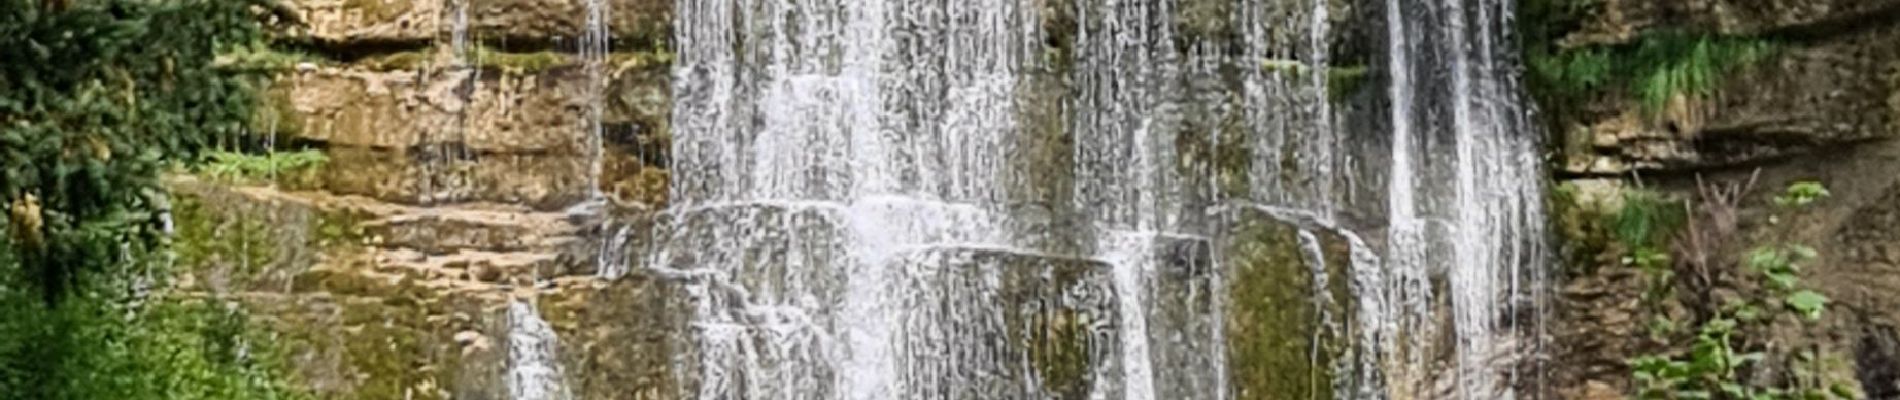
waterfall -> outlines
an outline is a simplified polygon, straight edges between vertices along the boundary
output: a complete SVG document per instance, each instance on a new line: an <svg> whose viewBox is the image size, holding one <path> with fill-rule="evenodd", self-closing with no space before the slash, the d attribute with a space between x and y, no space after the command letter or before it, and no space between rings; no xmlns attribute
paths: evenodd
<svg viewBox="0 0 1900 400"><path fill-rule="evenodd" d="M1451 334L1449 354L1455 368L1440 378L1450 380L1457 398L1512 398L1523 352L1512 348L1518 340L1520 307L1536 305L1548 256L1544 241L1538 131L1528 123L1505 39L1511 20L1511 2L1500 0L1387 0L1392 136L1387 267L1401 276L1401 304L1412 357L1406 361L1409 378L1425 379L1426 345L1420 338ZM1423 322L1433 320L1429 284L1424 276L1444 273L1452 332L1434 332ZM1431 81L1415 79L1419 74L1443 71L1450 79ZM1412 387L1406 390L1420 392L1428 388Z"/></svg>
<svg viewBox="0 0 1900 400"><path fill-rule="evenodd" d="M558 339L552 329L530 302L517 300L509 304L506 313L508 325L507 340L507 369L504 376L505 385L511 400L565 400L573 397L565 385L562 369L557 355Z"/></svg>
<svg viewBox="0 0 1900 400"><path fill-rule="evenodd" d="M677 0L671 203L654 218L651 252L626 252L633 225L617 225L601 257L606 279L628 272L613 261L633 257L642 269L680 284L691 316L687 354L675 366L689 399L1051 398L1214 399L1234 397L1226 367L1226 279L1219 251L1239 209L1256 210L1296 229L1322 333L1351 343L1334 362L1331 386L1339 398L1416 398L1448 381L1458 398L1509 398L1519 382L1520 307L1533 303L1544 264L1536 136L1525 121L1504 39L1510 8L1506 0L1385 0L1381 120L1360 133L1333 97L1335 11L1330 1L1222 1L1221 32L1182 26L1196 0L926 1L836 0ZM1226 145L1246 150L1238 189L1227 187L1216 161ZM1352 298L1329 298L1332 285L1346 286ZM1328 265L1331 250L1344 251L1347 263ZM1454 362L1447 371L1429 367L1440 358Z"/></svg>
<svg viewBox="0 0 1900 400"><path fill-rule="evenodd" d="M1415 95L1411 48L1407 41L1410 34L1402 0L1386 0L1386 20L1388 39L1388 84L1391 120L1390 169L1386 194L1387 226L1385 269L1390 276L1387 282L1397 286L1360 295L1388 311L1367 330L1374 330L1385 341L1377 344L1389 358L1384 367L1388 373L1401 375L1385 379L1403 393L1417 391L1412 385L1422 381L1429 357L1422 350L1432 336L1430 321L1432 288L1427 276L1429 265L1425 220L1419 215L1421 185L1417 183L1420 148L1413 124ZM1411 340L1399 344L1404 337Z"/></svg>
<svg viewBox="0 0 1900 400"><path fill-rule="evenodd" d="M1349 177L1339 174L1349 154L1342 146L1339 129L1332 123L1334 111L1329 100L1330 43L1328 2L1323 0L1292 1L1240 0L1235 23L1242 27L1244 51L1241 62L1246 79L1240 89L1247 137L1256 162L1250 164L1248 201L1275 206L1307 210L1328 216L1343 208L1346 198L1338 187Z"/></svg>
<svg viewBox="0 0 1900 400"><path fill-rule="evenodd" d="M1033 374L1034 350L982 338L1021 334L1024 323L1060 323L1047 317L1089 310L1108 301L1092 287L1106 281L1086 263L1025 247L1002 224L1008 209L1006 184L1016 172L1005 166L1015 142L1019 76L1036 50L1037 9L1006 0L914 3L854 0L792 2L681 0L680 8L673 169L677 177L654 265L661 273L686 277L695 309L693 341L698 353L685 372L701 382L688 397L834 399L1025 397L1052 384ZM1073 269L1084 278L1065 286L1031 288L1018 281ZM999 295L1054 302L1038 305L998 302Z"/></svg>

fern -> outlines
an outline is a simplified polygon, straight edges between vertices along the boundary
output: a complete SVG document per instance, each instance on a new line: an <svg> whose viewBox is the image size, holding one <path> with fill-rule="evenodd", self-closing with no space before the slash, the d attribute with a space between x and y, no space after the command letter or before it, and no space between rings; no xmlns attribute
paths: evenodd
<svg viewBox="0 0 1900 400"><path fill-rule="evenodd" d="M1702 97L1711 96L1724 80L1725 76L1739 68L1760 61L1773 54L1775 47L1771 42L1757 38L1708 36L1666 32L1651 34L1631 45L1565 49L1553 53L1531 52L1528 63L1535 81L1534 87L1544 92L1544 99L1570 103L1622 84L1641 101L1647 111L1656 112L1665 108L1670 100L1679 96Z"/></svg>
<svg viewBox="0 0 1900 400"><path fill-rule="evenodd" d="M1657 192L1646 190L1631 190L1624 193L1622 207L1612 218L1610 225L1615 236L1629 248L1667 248L1667 238L1679 228L1686 220L1682 201L1672 200Z"/></svg>
<svg viewBox="0 0 1900 400"><path fill-rule="evenodd" d="M1740 67L1756 62L1771 54L1774 48L1772 44L1760 39L1681 35L1672 33L1647 36L1637 47L1626 68L1635 78L1633 90L1638 94L1647 108L1652 111L1660 110L1673 98L1679 95L1699 97L1713 95L1725 75Z"/></svg>

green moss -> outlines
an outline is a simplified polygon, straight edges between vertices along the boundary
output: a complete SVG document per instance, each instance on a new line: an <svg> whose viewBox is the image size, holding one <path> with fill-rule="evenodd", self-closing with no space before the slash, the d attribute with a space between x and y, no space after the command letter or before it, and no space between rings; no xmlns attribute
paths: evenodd
<svg viewBox="0 0 1900 400"><path fill-rule="evenodd" d="M371 218L369 214L347 211L341 211L320 213L317 217L317 222L315 228L316 245L324 249L337 250L356 247L363 244L366 232L362 224Z"/></svg>
<svg viewBox="0 0 1900 400"><path fill-rule="evenodd" d="M259 96L257 108L250 124L252 132L267 134L274 134L280 137L294 137L300 134L303 130L304 125L303 114L296 111L291 97L292 93L289 88L279 87L270 87Z"/></svg>
<svg viewBox="0 0 1900 400"><path fill-rule="evenodd" d="M1229 278L1227 329L1229 366L1236 399L1283 399L1332 398L1332 384L1335 372L1331 367L1339 346L1315 342L1314 332L1321 331L1320 315L1312 303L1313 278L1299 246L1297 233L1288 227L1262 224L1243 228L1235 237L1235 243L1228 253L1232 274Z"/></svg>
<svg viewBox="0 0 1900 400"><path fill-rule="evenodd" d="M550 51L545 51L529 53L511 53L498 51L484 46L477 48L473 56L478 66L484 68L500 70L505 72L523 74L532 74L546 71L555 67L571 64L570 57L564 54Z"/></svg>
<svg viewBox="0 0 1900 400"><path fill-rule="evenodd" d="M1029 370L1020 373L1037 377L1043 392L1035 398L1078 398L1087 394L1091 384L1089 367L1097 364L1089 351L1095 342L1089 333L1092 322L1091 311L1053 301L1075 295L1074 291L1087 285L1099 270L1092 264L1043 263L1036 260L1011 256L984 255L977 257L980 268L1002 268L1002 288L998 297L1000 303L1021 307L1008 312L1003 318L1008 341L1001 347L1005 353L1020 354L1028 360ZM960 279L985 279L973 269Z"/></svg>
<svg viewBox="0 0 1900 400"><path fill-rule="evenodd" d="M273 47L261 41L248 44L228 47L221 50L214 63L215 67L228 71L274 73L293 70L303 64L321 65L335 65L333 61L304 52Z"/></svg>
<svg viewBox="0 0 1900 400"><path fill-rule="evenodd" d="M427 316L421 309L413 307L391 307L378 303L351 303L343 306L343 326L350 327L342 343L346 364L363 379L353 395L358 398L403 399L437 399L437 393L414 393L409 390L413 384L433 379L427 370L425 340L429 336L427 330L414 325L423 322Z"/></svg>
<svg viewBox="0 0 1900 400"><path fill-rule="evenodd" d="M676 55L666 48L652 51L626 52L617 52L608 54L608 63L613 66L616 71L626 71L668 66L675 61Z"/></svg>
<svg viewBox="0 0 1900 400"><path fill-rule="evenodd" d="M1364 89L1368 74L1368 69L1364 66L1346 66L1344 67L1334 67L1328 71L1328 96L1331 101L1337 102L1345 100Z"/></svg>
<svg viewBox="0 0 1900 400"><path fill-rule="evenodd" d="M1047 32L1048 38L1044 41L1043 62L1050 67L1052 73L1064 75L1073 70L1074 56L1074 37L1080 28L1075 13L1077 8L1064 6L1059 2L1045 2L1045 8L1041 11L1043 32Z"/></svg>
<svg viewBox="0 0 1900 400"><path fill-rule="evenodd" d="M1613 239L1609 234L1603 223L1605 219L1594 209L1583 204L1577 184L1572 182L1562 182L1549 192L1549 203L1553 225L1557 230L1564 244L1565 265L1572 269L1572 275L1586 275L1600 263L1596 258L1605 253Z"/></svg>
<svg viewBox="0 0 1900 400"><path fill-rule="evenodd" d="M177 257L177 265L186 269L179 272L207 274L213 271L225 271L233 282L243 283L277 261L277 242L274 238L275 225L268 215L250 211L242 206L220 202L208 202L200 197L182 196L174 201L173 212L176 228L172 241L172 248Z"/></svg>
<svg viewBox="0 0 1900 400"><path fill-rule="evenodd" d="M558 67L575 64L573 58L567 54L551 51L543 51L527 53L508 52L484 46L473 49L469 56L476 67L516 74L531 74L544 72ZM367 57L356 64L374 71L404 71L423 70L446 65L447 61L439 59L442 53L439 48L425 48L416 50L390 53ZM672 54L665 52L645 52L613 57L613 61L643 63L671 62Z"/></svg>
<svg viewBox="0 0 1900 400"><path fill-rule="evenodd" d="M1900 63L1896 63L1889 66L1890 73L1888 77L1888 86L1891 96L1889 99L1889 112L1896 116L1900 116ZM1900 133L1899 129L1894 133Z"/></svg>
<svg viewBox="0 0 1900 400"><path fill-rule="evenodd" d="M1037 316L1036 320L1027 324L1028 329L1019 333L1019 339L1027 342L1028 357L1047 393L1078 394L1087 392L1090 359L1088 351L1088 316L1073 310L1049 310Z"/></svg>
<svg viewBox="0 0 1900 400"><path fill-rule="evenodd" d="M1234 9L1237 2L1218 0L1182 0L1178 6L1176 22L1177 31L1181 33L1180 43L1217 43L1231 41L1238 36L1233 27L1233 16L1238 11Z"/></svg>

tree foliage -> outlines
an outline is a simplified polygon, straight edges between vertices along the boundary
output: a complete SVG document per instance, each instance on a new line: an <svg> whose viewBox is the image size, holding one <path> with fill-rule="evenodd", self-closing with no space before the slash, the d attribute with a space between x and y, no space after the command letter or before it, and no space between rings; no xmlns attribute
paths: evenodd
<svg viewBox="0 0 1900 400"><path fill-rule="evenodd" d="M212 65L220 50L236 43L254 43L261 35L262 0L0 0L0 228L0 366L0 399L278 399L303 397L284 380L267 340L248 336L242 311L214 300L154 292L169 271L159 173L170 165L240 139L255 101L248 77Z"/></svg>
<svg viewBox="0 0 1900 400"><path fill-rule="evenodd" d="M201 150L240 137L255 99L246 78L211 67L220 46L253 42L260 34L261 0L109 0L42 2L31 0L0 0L0 99L0 205L5 205L8 242L3 249L19 268L0 267L0 271L18 275L48 303L54 303L90 273L127 260L129 252L155 243L160 192L156 185L159 172L172 160L188 160Z"/></svg>

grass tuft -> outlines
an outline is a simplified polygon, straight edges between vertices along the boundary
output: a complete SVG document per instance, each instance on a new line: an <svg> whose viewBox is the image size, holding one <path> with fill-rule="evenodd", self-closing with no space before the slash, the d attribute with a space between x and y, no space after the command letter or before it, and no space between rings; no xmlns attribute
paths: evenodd
<svg viewBox="0 0 1900 400"><path fill-rule="evenodd" d="M285 177L318 169L329 162L328 156L319 150L308 150L276 152L265 154L252 154L232 152L215 152L207 154L206 161L200 167L200 172L216 179L237 182Z"/></svg>

